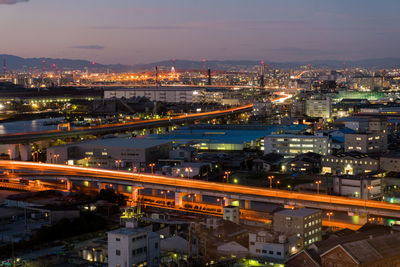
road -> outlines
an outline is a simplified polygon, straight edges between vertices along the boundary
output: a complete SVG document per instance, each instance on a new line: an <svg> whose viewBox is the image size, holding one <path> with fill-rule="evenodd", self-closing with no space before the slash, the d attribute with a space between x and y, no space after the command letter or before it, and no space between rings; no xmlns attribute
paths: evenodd
<svg viewBox="0 0 400 267"><path fill-rule="evenodd" d="M214 118L248 111L252 109L253 104L250 104L233 108L200 113L188 114L166 118L134 121L135 122L109 124L97 126L75 128L68 131L64 130L55 130L35 132L29 132L6 134L0 135L0 143L5 144L12 144L24 142L35 141L51 138L74 137L81 135L96 134L104 134L143 128L167 125L202 119Z"/></svg>
<svg viewBox="0 0 400 267"><path fill-rule="evenodd" d="M111 183L138 186L144 186L171 190L177 192L196 193L236 199L259 201L267 202L272 199L280 199L286 200L281 203L302 203L306 206L313 203L322 209L327 209L331 208L335 210L340 207L348 207L347 211L362 211L377 215L385 216L382 212L400 218L400 205L370 200L365 200L320 194L302 193L273 189L261 188L239 185L228 184L204 181L147 174L139 174L113 170L81 167L55 164L2 160L0 163L0 169L7 170L13 169L30 172L35 171L43 172L60 173L60 176L70 176L72 180L76 179L79 180L86 179L90 181L94 179L106 183Z"/></svg>

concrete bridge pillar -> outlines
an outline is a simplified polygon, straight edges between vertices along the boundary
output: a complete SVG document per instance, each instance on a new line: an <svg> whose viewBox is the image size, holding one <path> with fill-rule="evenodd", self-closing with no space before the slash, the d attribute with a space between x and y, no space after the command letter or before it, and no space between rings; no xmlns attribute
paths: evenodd
<svg viewBox="0 0 400 267"><path fill-rule="evenodd" d="M138 202L139 198L139 190L143 188L141 187L133 187L132 192L132 201L135 205Z"/></svg>
<svg viewBox="0 0 400 267"><path fill-rule="evenodd" d="M175 192L175 207L179 207L179 208L183 206L183 196L187 194L180 192Z"/></svg>
<svg viewBox="0 0 400 267"><path fill-rule="evenodd" d="M152 188L152 196L157 196L158 194L158 189L156 189Z"/></svg>
<svg viewBox="0 0 400 267"><path fill-rule="evenodd" d="M31 144L20 144L19 147L19 151L21 159L21 161L30 161L32 159L31 148Z"/></svg>
<svg viewBox="0 0 400 267"><path fill-rule="evenodd" d="M225 196L224 201L224 206L228 206L232 205L233 200L229 198L226 198Z"/></svg>
<svg viewBox="0 0 400 267"><path fill-rule="evenodd" d="M247 210L251 209L251 201L249 200L245 200L244 203L244 208Z"/></svg>
<svg viewBox="0 0 400 267"><path fill-rule="evenodd" d="M71 191L72 189L72 187L73 185L71 180L67 179L66 182L66 189L67 191Z"/></svg>
<svg viewBox="0 0 400 267"><path fill-rule="evenodd" d="M195 202L200 203L202 202L202 195L200 194L194 194L195 198Z"/></svg>

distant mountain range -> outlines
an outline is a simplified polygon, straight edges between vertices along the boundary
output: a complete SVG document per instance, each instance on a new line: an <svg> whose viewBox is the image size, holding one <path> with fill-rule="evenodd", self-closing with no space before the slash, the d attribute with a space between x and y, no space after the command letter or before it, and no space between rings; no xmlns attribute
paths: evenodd
<svg viewBox="0 0 400 267"><path fill-rule="evenodd" d="M30 68L38 70L42 70L43 66L48 70L53 70L53 63L59 69L66 70L71 69L78 69L83 70L87 68L93 71L106 71L107 69L118 72L131 71L139 71L150 70L157 66L161 69L171 68L173 64L171 60L155 62L146 64L129 65L115 64L100 64L85 60L64 59L46 58L24 58L12 55L0 55L1 68L3 65L4 58L8 70L24 70L29 71ZM368 59L353 61L348 61L344 62L339 60L314 60L306 62L270 62L266 61L265 64L269 64L270 68L282 68L280 69L297 68L310 64L315 68L319 68L323 67L335 69L339 69L344 67L357 67L377 69L390 68L400 68L400 58L379 58L375 59ZM230 70L234 71L248 69L260 64L260 61L242 60L211 60L206 62L206 67L215 70ZM203 67L203 61L179 60L175 60L174 65L177 70L183 70L194 69L201 70Z"/></svg>

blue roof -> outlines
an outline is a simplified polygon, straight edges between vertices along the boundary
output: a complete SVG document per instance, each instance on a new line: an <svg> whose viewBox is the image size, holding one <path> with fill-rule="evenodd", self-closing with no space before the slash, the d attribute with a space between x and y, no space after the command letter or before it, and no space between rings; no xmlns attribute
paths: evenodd
<svg viewBox="0 0 400 267"><path fill-rule="evenodd" d="M281 132L300 132L309 127L306 125L291 125L287 126L275 125L268 126L258 125L254 126L250 125L247 127L239 125L236 127L217 127L201 125L197 126L191 126L179 128L179 129L168 134L160 135L153 134L148 137L156 139L183 141L195 141L213 143L224 143L239 144L248 143L264 137L271 134Z"/></svg>

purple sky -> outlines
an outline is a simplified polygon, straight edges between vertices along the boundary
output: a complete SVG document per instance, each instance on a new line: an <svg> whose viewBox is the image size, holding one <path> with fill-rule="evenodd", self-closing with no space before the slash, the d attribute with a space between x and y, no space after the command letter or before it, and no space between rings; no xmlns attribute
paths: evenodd
<svg viewBox="0 0 400 267"><path fill-rule="evenodd" d="M400 57L399 47L400 39L400 1L395 0L210 0L30 0L0 0L0 54L12 54L25 57L58 57L87 59L102 63L116 63L133 64L172 59L239 59L285 61L320 59L333 59L346 60L383 57Z"/></svg>

